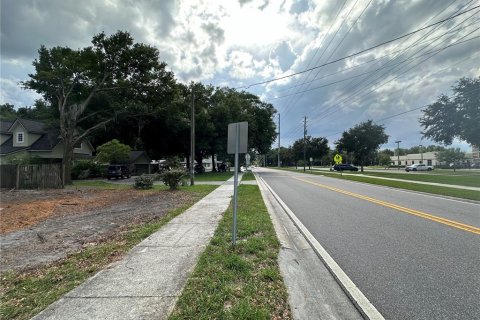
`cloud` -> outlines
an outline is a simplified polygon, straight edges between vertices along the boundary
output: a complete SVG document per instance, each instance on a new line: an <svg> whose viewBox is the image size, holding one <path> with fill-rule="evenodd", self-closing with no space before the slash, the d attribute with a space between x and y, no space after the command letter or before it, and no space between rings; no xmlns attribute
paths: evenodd
<svg viewBox="0 0 480 320"><path fill-rule="evenodd" d="M84 1L62 0L1 1L1 76L2 86L0 94L1 101L22 105L33 104L34 94L16 87L17 82L25 79L33 71L31 64L40 45L79 48L90 45L92 36L102 31L110 34L120 30L129 31L137 42L144 42L158 47L161 57L180 82L195 81L237 87L292 74L360 51L445 18L475 5L467 1L435 0L411 1L368 0L350 1L298 0L271 1L261 0L218 1L208 0L167 0L163 1L129 0ZM307 114L310 133L321 136L332 135L331 139L339 138L332 134L368 119L377 119L430 103L441 93L449 93L452 86L461 77L475 77L480 75L478 45L478 39L446 49L434 55L432 51L480 35L479 22L475 20L476 10L445 23L362 54L300 75L263 85L249 87L248 91L262 96L282 113L282 123L286 136L281 139L286 142L302 133L300 122ZM393 118L386 123L390 134L404 140L419 140L418 111Z"/></svg>

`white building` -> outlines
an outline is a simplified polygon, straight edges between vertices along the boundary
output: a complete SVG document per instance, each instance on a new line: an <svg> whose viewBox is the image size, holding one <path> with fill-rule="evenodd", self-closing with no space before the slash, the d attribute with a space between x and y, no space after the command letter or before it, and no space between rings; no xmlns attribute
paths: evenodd
<svg viewBox="0 0 480 320"><path fill-rule="evenodd" d="M437 160L436 157L436 152L423 152L425 153L412 154L402 155L398 157L395 155L390 157L393 165L408 166L408 165L422 163L433 166L436 166L440 164Z"/></svg>

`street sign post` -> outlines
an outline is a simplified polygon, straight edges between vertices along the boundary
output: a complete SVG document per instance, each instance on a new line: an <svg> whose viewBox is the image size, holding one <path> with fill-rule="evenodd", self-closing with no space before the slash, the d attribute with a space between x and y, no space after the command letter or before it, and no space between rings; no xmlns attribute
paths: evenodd
<svg viewBox="0 0 480 320"><path fill-rule="evenodd" d="M239 158L239 153L247 153L248 131L248 122L239 122L237 123L232 123L228 125L228 135L227 142L228 140L227 151L228 154L235 154L234 177L234 196L233 219L232 242L235 247L236 243L237 219L237 210L238 188L238 180Z"/></svg>

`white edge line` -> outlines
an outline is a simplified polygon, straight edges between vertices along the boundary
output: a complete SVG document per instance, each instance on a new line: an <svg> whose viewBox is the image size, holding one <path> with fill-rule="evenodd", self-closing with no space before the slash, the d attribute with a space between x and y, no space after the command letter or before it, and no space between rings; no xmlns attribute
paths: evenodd
<svg viewBox="0 0 480 320"><path fill-rule="evenodd" d="M303 224L265 181L262 177L258 176L262 182L272 194L285 211L296 226L306 239L340 285L344 291L356 307L366 319L377 320L384 320L384 317L379 312L364 295L347 275L315 238Z"/></svg>

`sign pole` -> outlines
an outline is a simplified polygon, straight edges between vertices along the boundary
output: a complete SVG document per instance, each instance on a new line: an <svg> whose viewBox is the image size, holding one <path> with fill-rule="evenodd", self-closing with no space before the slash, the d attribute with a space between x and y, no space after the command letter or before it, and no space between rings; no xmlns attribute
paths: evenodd
<svg viewBox="0 0 480 320"><path fill-rule="evenodd" d="M236 125L235 150L235 161L234 184L234 196L233 219L233 223L232 238L233 246L237 245L236 244L237 219L237 210L238 188L238 182L239 156L240 134L240 125L238 122Z"/></svg>

